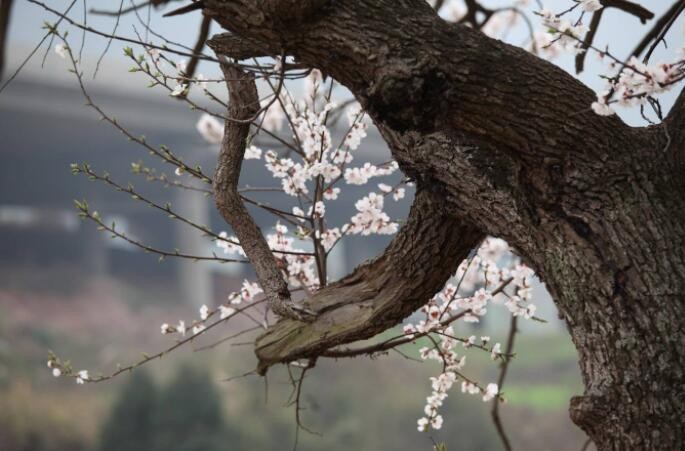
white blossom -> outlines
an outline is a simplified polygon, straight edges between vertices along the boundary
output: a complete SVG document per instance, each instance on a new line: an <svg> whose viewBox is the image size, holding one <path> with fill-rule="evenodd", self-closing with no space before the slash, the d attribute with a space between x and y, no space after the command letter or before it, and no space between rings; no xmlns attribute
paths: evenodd
<svg viewBox="0 0 685 451"><path fill-rule="evenodd" d="M193 335L196 335L200 333L206 329L206 326L203 324L196 324L192 329L192 330Z"/></svg>
<svg viewBox="0 0 685 451"><path fill-rule="evenodd" d="M220 313L220 318L221 320L225 319L234 314L236 310L230 307L224 305L220 305L219 307Z"/></svg>
<svg viewBox="0 0 685 451"><path fill-rule="evenodd" d="M499 390L498 385L494 383L491 383L487 385L485 392L483 396L483 402L487 402L495 398L499 392Z"/></svg>
<svg viewBox="0 0 685 451"><path fill-rule="evenodd" d="M480 389L474 383L466 381L462 381L461 389L462 393L475 394L476 394L480 393Z"/></svg>
<svg viewBox="0 0 685 451"><path fill-rule="evenodd" d="M383 197L375 193L370 194L359 200L355 204L355 208L359 211L350 219L351 223L347 233L364 235L377 234L392 234L396 232L398 227L397 223L391 221L385 212L382 211L383 205Z"/></svg>
<svg viewBox="0 0 685 451"><path fill-rule="evenodd" d="M436 430L439 430L442 426L443 422L443 418L440 414L437 415L431 419L431 427Z"/></svg>
<svg viewBox="0 0 685 451"><path fill-rule="evenodd" d="M170 95L175 97L181 95L187 90L188 86L187 84L177 84L172 90L170 94Z"/></svg>
<svg viewBox="0 0 685 451"><path fill-rule="evenodd" d="M601 116L609 116L615 114L615 111L607 104L603 98L597 98L599 99L591 104L592 110L597 114Z"/></svg>
<svg viewBox="0 0 685 451"><path fill-rule="evenodd" d="M378 186L379 190L384 193L389 193L393 191L392 187L391 186L384 183L379 183Z"/></svg>
<svg viewBox="0 0 685 451"><path fill-rule="evenodd" d="M224 125L215 117L207 113L203 113L196 124L196 128L197 130L205 140L213 144L217 144L221 143L224 132Z"/></svg>
<svg viewBox="0 0 685 451"><path fill-rule="evenodd" d="M305 83L305 97L308 102L312 102L316 99L318 92L319 87L323 79L321 71L317 69L312 69L304 81Z"/></svg>
<svg viewBox="0 0 685 451"><path fill-rule="evenodd" d="M77 373L76 383L79 384L84 384L85 381L89 380L89 374L87 370L82 370Z"/></svg>
<svg viewBox="0 0 685 451"><path fill-rule="evenodd" d="M316 219L324 217L325 213L325 204L321 201L317 201L312 208L311 206L307 216L311 216Z"/></svg>
<svg viewBox="0 0 685 451"><path fill-rule="evenodd" d="M257 295L263 292L257 283L249 282L248 280L244 280L240 292L242 300L248 302L254 301L256 296Z"/></svg>
<svg viewBox="0 0 685 451"><path fill-rule="evenodd" d="M55 53L59 55L60 57L64 59L68 56L68 51L69 53L68 47L63 43L57 43L54 49Z"/></svg>
<svg viewBox="0 0 685 451"><path fill-rule="evenodd" d="M269 132L277 132L281 130L284 121L286 117L278 101L271 102L271 99L266 99L261 103L261 107L264 108L269 105L267 109L262 113L261 120L262 127Z"/></svg>
<svg viewBox="0 0 685 451"><path fill-rule="evenodd" d="M250 146L245 149L244 159L260 159L262 154L262 150L257 147L253 145Z"/></svg>
<svg viewBox="0 0 685 451"><path fill-rule="evenodd" d="M335 200L337 199L340 192L340 188L334 187L332 187L325 190L324 189L323 195L324 199L329 200Z"/></svg>
<svg viewBox="0 0 685 451"><path fill-rule="evenodd" d="M233 243L239 243L238 239L234 236L228 237L227 233L223 231L219 233L219 239L216 240L216 244L219 248L223 249L224 253L229 254L237 254L244 257L246 256L242 247L238 244Z"/></svg>
<svg viewBox="0 0 685 451"><path fill-rule="evenodd" d="M598 10L602 8L603 6L599 0L580 0L581 5L583 10L587 12L593 12Z"/></svg>
<svg viewBox="0 0 685 451"><path fill-rule="evenodd" d="M322 233L318 234L325 251L328 252L333 246L341 237L342 235L339 228L335 227L337 228L327 229Z"/></svg>
<svg viewBox="0 0 685 451"><path fill-rule="evenodd" d="M199 73L198 73L195 78L196 78L196 82L201 88L206 89L208 85L207 80L207 79L203 74Z"/></svg>
<svg viewBox="0 0 685 451"><path fill-rule="evenodd" d="M283 62L282 58L278 57L275 57L274 60L273 68L272 68L274 72L281 72L283 68Z"/></svg>
<svg viewBox="0 0 685 451"><path fill-rule="evenodd" d="M423 432L427 430L428 425L430 421L427 418L423 417L419 419L417 423L418 425L418 430L421 432Z"/></svg>
<svg viewBox="0 0 685 451"><path fill-rule="evenodd" d="M180 333L181 335L185 336L186 332L186 328L185 323L183 320L179 320L178 324L176 326L176 331Z"/></svg>
<svg viewBox="0 0 685 451"><path fill-rule="evenodd" d="M405 188L400 188L402 187L395 189L393 192L393 198L395 201L399 201L399 200L404 198L405 196Z"/></svg>
<svg viewBox="0 0 685 451"><path fill-rule="evenodd" d="M494 360L502 354L501 348L501 344L500 343L496 343L493 347L491 351L491 358Z"/></svg>
<svg viewBox="0 0 685 451"><path fill-rule="evenodd" d="M209 316L209 308L205 305L204 304L199 308L200 316L201 320L206 320Z"/></svg>

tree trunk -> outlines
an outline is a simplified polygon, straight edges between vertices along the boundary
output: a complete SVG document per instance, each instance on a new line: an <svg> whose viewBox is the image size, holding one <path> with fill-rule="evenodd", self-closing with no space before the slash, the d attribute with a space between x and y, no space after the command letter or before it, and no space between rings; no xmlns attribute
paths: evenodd
<svg viewBox="0 0 685 451"><path fill-rule="evenodd" d="M663 125L631 129L615 117L599 117L589 109L594 93L562 70L522 50L491 39L475 30L443 22L423 0L265 0L261 2L205 0L206 11L233 34L216 36L209 44L219 53L243 58L247 55L293 55L300 63L318 68L349 88L374 120L403 171L432 196L418 195L414 210L440 212L423 217L435 230L459 258L486 233L506 239L547 285L578 349L586 393L571 400L571 418L591 437L600 450L685 450L685 181L685 97L682 93ZM403 263L403 275L413 271L412 293L392 291L385 285L362 289L373 314L365 316L363 325L348 312L358 292L345 285L351 280L363 285L375 280L387 280L398 269L397 245L421 236L420 214L405 227L382 258L390 264L370 264L311 298L308 306L326 318L307 324L285 319L258 341L257 351L264 371L269 365L302 357L316 357L332 346L367 337L397 323L439 286L448 263L454 272L458 258L431 257L429 236L414 249L421 264Z"/></svg>

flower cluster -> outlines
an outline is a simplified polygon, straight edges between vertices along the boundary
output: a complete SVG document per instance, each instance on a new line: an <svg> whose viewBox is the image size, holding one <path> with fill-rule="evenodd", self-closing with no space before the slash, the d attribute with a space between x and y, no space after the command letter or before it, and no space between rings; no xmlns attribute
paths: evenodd
<svg viewBox="0 0 685 451"><path fill-rule="evenodd" d="M609 78L608 84L605 90L597 94L597 101L593 102L592 108L595 113L601 115L611 115L616 113L609 103L617 103L621 106L631 107L644 105L650 98L668 91L679 81L685 77L685 47L683 47L677 60L669 63L661 63L649 65L644 63L633 57L622 67L616 76ZM615 67L617 63L613 62L610 66Z"/></svg>
<svg viewBox="0 0 685 451"><path fill-rule="evenodd" d="M233 316L237 310L232 306L246 302L252 302L256 300L256 296L263 292L257 284L244 280L242 287L238 292L231 293L228 297L228 303L219 305L216 309L212 310L204 304L199 309L200 319L193 321L190 327L193 336L202 333L206 328L206 321L211 317L218 314L221 321ZM167 323L162 324L160 327L162 335L177 333L185 337L188 331L188 327L184 320L179 320L174 326Z"/></svg>
<svg viewBox="0 0 685 451"><path fill-rule="evenodd" d="M54 377L69 376L74 378L77 384L82 385L91 380L88 370L73 371L69 363L70 362L63 362L54 355L50 353L47 363L47 367L52 370L50 371Z"/></svg>
<svg viewBox="0 0 685 451"><path fill-rule="evenodd" d="M267 235L267 242L272 250L291 252L293 253L278 253L274 255L285 276L289 284L295 287L304 287L309 289L313 289L319 287L319 281L318 276L315 270L315 260L314 256L305 254L302 249L295 248L293 245L296 239L288 235L288 228L282 224L278 223L275 228L276 233Z"/></svg>
<svg viewBox="0 0 685 451"><path fill-rule="evenodd" d="M403 331L408 338L417 339L430 335L432 346L424 346L418 351L423 360L436 360L442 364L442 372L436 377L431 378L432 393L427 397L423 417L418 420L418 429L423 431L429 427L439 429L443 420L438 411L453 384L461 379L461 389L463 393L482 395L483 401L487 402L499 396L499 387L492 382L484 388L460 373L466 362L466 356L458 354L455 349L459 342L464 349L476 348L489 353L493 360L511 357L503 355L501 343L490 346L490 336L481 336L479 342L475 334L465 338L456 337L452 323L459 319L465 322L477 322L487 311L487 306L492 303L502 303L514 315L530 319L534 317L535 306L529 302L531 295L531 284L534 273L509 252L509 246L501 239L487 238L472 258L460 265L455 276L458 284L449 283L425 305L420 310L422 317L418 322L404 324Z"/></svg>
<svg viewBox="0 0 685 451"><path fill-rule="evenodd" d="M351 224L347 229L348 233L365 235L374 234L393 234L397 232L398 227L397 223L391 221L387 214L383 211L384 197L373 192L354 203L358 213L351 218Z"/></svg>
<svg viewBox="0 0 685 451"><path fill-rule="evenodd" d="M328 254L343 237L354 235L394 234L399 227L384 210L385 198L391 196L394 201L399 201L406 196L405 181L394 185L379 182L377 191L372 191L358 200L348 222L330 227L326 215L329 202L337 200L344 185L364 186L374 178L392 176L399 166L393 161L382 164L363 163L358 166L351 166L357 150L366 136L369 122L357 103L344 109L347 124L339 143L334 145L329 122L332 115L339 113L336 103L320 94L321 73L313 70L305 81L306 99L297 103L284 88L278 98L265 99L263 114L256 122L260 128L276 134L286 122L292 133L293 144L286 153L270 149L263 150L254 145L248 145L244 159L260 160L272 176L281 183L278 189L291 198L295 204L280 210L279 221L274 227L275 233L267 236L267 241L290 286L316 290L321 284L316 268L316 253L308 252L304 243L308 240ZM197 130L209 143L217 144L222 140L223 124L210 114L202 114L197 123ZM227 254L245 255L236 237L230 237L222 231L215 244ZM283 222L284 218L291 223L287 227Z"/></svg>
<svg viewBox="0 0 685 451"><path fill-rule="evenodd" d="M561 48L576 53L583 52L582 43L582 39L588 29L580 22L573 24L569 21L560 17L550 10L544 9L540 13L543 25L547 28L552 40Z"/></svg>
<svg viewBox="0 0 685 451"><path fill-rule="evenodd" d="M632 55L627 61L619 60L606 50L600 50L596 47L590 45L588 49L594 51L601 60L609 60L609 69L618 71L612 76L606 75L602 76L607 80L607 86L597 93L597 99L590 106L597 115L607 116L615 114L612 104L628 107L641 107L654 101L657 96L668 91L677 83L685 79L685 46L680 49L673 61L648 64ZM528 49L540 49L548 57L555 57L566 50L575 53L587 51L583 39L588 30L581 21L583 15L574 23L561 17L575 8L571 8L560 15L546 9L538 12L547 33L535 32ZM599 11L603 6L599 0L580 0L575 3L585 13Z"/></svg>

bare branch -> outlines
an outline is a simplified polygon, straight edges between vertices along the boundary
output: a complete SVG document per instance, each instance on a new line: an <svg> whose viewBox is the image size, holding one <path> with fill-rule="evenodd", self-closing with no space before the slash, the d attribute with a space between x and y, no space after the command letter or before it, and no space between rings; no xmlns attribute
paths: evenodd
<svg viewBox="0 0 685 451"><path fill-rule="evenodd" d="M82 217L89 219L98 225L98 229L102 231L106 231L110 233L115 237L119 238L149 253L158 254L160 258L169 257L173 257L191 260L196 262L199 261L214 261L222 263L251 263L247 260L228 259L219 257L215 255L211 256L203 256L184 253L177 250L171 251L162 250L146 244L132 238L124 233L117 230L114 225L109 225L104 222L99 214L90 210L87 204L83 202L76 203Z"/></svg>
<svg viewBox="0 0 685 451"><path fill-rule="evenodd" d="M138 10L144 7L151 5L157 8L158 7L176 0L149 0L136 4L132 2L132 5L119 11L120 10L104 10L93 8L91 8L89 12L95 15L114 16L127 14Z"/></svg>
<svg viewBox="0 0 685 451"><path fill-rule="evenodd" d="M488 21L492 17L494 10L485 7L475 0L464 0L467 7L467 11L465 15L457 23L468 23L472 25L475 29L481 29ZM483 20L480 22L478 22L478 15L479 13L483 15Z"/></svg>
<svg viewBox="0 0 685 451"><path fill-rule="evenodd" d="M199 55L201 55L207 39L208 38L211 24L211 18L208 16L204 16L199 30L197 39L193 51L193 55L190 59L184 72L184 76L189 79L193 79L199 60Z"/></svg>
<svg viewBox="0 0 685 451"><path fill-rule="evenodd" d="M173 49L166 46L162 46L141 42L140 40L114 34L104 32L78 22L66 16L66 14L49 7L46 3L36 0L26 0L29 2L37 5L41 7L45 10L57 16L69 24L78 28L102 37L132 44L143 45L147 47L172 53L180 56L193 57L193 53ZM202 60L218 62L218 59L203 55L197 57Z"/></svg>
<svg viewBox="0 0 685 451"><path fill-rule="evenodd" d="M75 4L77 0L72 0L63 14L55 10L52 11L60 17L53 25L48 26L48 30L41 39L12 74L0 87L0 93L11 83L40 48L48 37L52 37L55 31L63 19L70 20L66 16ZM5 19L9 21L9 16ZM2 51L2 47L0 47L0 51Z"/></svg>
<svg viewBox="0 0 685 451"><path fill-rule="evenodd" d="M315 366L315 360L312 359L303 367L299 378L296 382L294 397L294 404L296 427L294 442L293 447L293 451L297 450L299 439L299 430L301 429L313 435L322 435L305 426L302 422L300 413L303 409L301 406L301 397L303 385L307 372Z"/></svg>
<svg viewBox="0 0 685 451"><path fill-rule="evenodd" d="M514 345L515 335L517 332L517 316L512 316L505 351L505 356L502 360L500 373L497 384L500 393L501 392L506 377L512 354ZM498 434L506 451L511 451L512 448L509 440L500 418L499 411L500 399L496 398L493 402L491 413L492 419Z"/></svg>
<svg viewBox="0 0 685 451"><path fill-rule="evenodd" d="M627 13L638 17L643 24L649 19L653 18L654 14L639 4L630 1L624 0L602 0L601 2L603 6L608 8L611 7L621 10Z"/></svg>
<svg viewBox="0 0 685 451"><path fill-rule="evenodd" d="M584 69L584 64L588 49L592 44L601 20L603 13L605 9L603 8L595 12L594 12L589 26L589 30L585 37L581 47L583 51L577 54L575 60L575 69L577 74L581 73Z"/></svg>
<svg viewBox="0 0 685 451"><path fill-rule="evenodd" d="M111 16L113 17L116 16L127 14L149 5L154 2L147 1L137 4L133 4L130 6L122 9L112 10L103 10L95 8L91 8L88 12L94 15Z"/></svg>
<svg viewBox="0 0 685 451"><path fill-rule="evenodd" d="M657 39L657 36L662 35L663 30L667 31L675 17L680 14L685 3L683 0L679 0L672 5L658 20L651 29L638 44L630 55L638 57L642 53L652 40L656 40L652 47L653 48L659 43L661 39ZM644 57L648 60L648 55Z"/></svg>
<svg viewBox="0 0 685 451"><path fill-rule="evenodd" d="M119 14L116 15L115 22L113 29L107 41L105 48L96 63L95 69L93 74L93 78L95 78L99 70L101 62L107 53L113 41L117 31L120 21L122 8L123 10L124 0L121 0L118 10Z"/></svg>
<svg viewBox="0 0 685 451"><path fill-rule="evenodd" d="M580 451L587 451L592 443L592 439L590 438L588 438L583 445Z"/></svg>
<svg viewBox="0 0 685 451"><path fill-rule="evenodd" d="M204 5L202 1L197 1L171 11L162 15L165 17L169 17L186 14L196 10L203 9Z"/></svg>

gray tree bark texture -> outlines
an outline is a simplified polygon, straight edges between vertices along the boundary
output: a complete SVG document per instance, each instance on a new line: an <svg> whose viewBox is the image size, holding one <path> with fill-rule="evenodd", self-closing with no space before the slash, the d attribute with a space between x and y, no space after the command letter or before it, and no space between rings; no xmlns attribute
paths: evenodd
<svg viewBox="0 0 685 451"><path fill-rule="evenodd" d="M315 358L334 346L369 337L401 321L439 289L470 250L487 234L508 240L548 286L578 351L585 393L570 400L571 419L589 435L600 450L685 450L685 96L682 92L663 124L633 129L614 116L601 118L589 109L595 93L563 70L522 50L493 39L467 27L446 23L422 0L204 0L205 11L231 33L215 36L209 43L217 53L236 58L287 53L306 66L317 68L349 88L377 125L404 173L417 182L417 196L407 222L383 255L309 298L306 306L319 314L311 323L284 318L258 340L256 352L263 372L271 365L300 358Z"/></svg>

